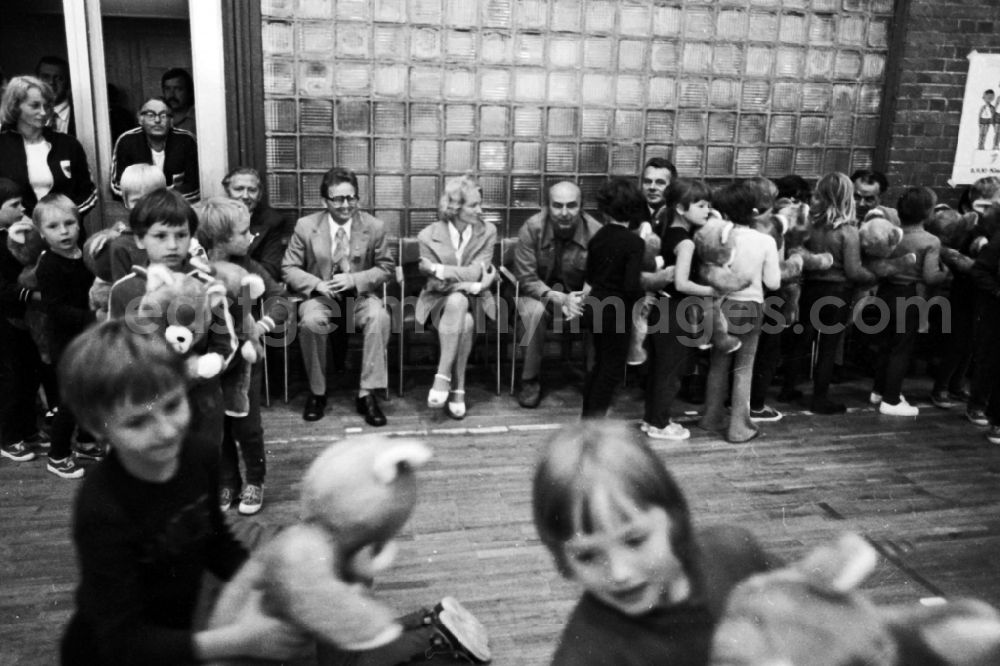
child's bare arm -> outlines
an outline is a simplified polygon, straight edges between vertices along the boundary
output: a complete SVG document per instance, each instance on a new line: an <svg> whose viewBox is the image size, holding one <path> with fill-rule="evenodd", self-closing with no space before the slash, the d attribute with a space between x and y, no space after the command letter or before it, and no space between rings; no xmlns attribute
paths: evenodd
<svg viewBox="0 0 1000 666"><path fill-rule="evenodd" d="M674 279L675 288L681 293L698 296L715 296L715 290L708 286L699 284L690 279L690 271L695 249L694 241L684 240L676 246L676 269Z"/></svg>

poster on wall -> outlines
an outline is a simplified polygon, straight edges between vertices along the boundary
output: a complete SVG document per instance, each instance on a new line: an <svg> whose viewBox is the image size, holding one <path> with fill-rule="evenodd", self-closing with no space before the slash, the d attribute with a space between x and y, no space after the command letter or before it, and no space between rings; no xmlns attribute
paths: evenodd
<svg viewBox="0 0 1000 666"><path fill-rule="evenodd" d="M984 176L1000 176L1000 54L989 54L973 51L968 55L969 65L952 176L949 182L953 186L970 184Z"/></svg>

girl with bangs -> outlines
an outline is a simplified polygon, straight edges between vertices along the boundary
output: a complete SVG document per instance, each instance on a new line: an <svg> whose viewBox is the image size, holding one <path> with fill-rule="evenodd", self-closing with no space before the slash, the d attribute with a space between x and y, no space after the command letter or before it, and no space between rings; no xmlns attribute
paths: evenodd
<svg viewBox="0 0 1000 666"><path fill-rule="evenodd" d="M583 587L583 595L568 620L552 662L557 665L616 664L623 665L668 664L708 664L712 632L731 589L744 578L769 568L772 563L748 531L739 528L721 527L694 530L684 494L656 454L627 425L600 421L586 421L566 428L555 436L536 468L533 490L534 521L540 538L552 554L559 573Z"/></svg>

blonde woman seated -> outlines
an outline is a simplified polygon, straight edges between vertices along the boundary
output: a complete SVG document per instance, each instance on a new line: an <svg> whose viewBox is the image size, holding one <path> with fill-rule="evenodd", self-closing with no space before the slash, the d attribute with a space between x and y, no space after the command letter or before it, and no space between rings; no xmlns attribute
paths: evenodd
<svg viewBox="0 0 1000 666"><path fill-rule="evenodd" d="M428 406L432 408L445 407L446 414L455 419L463 419L466 412L464 395L465 373L475 334L475 321L482 321L482 315L495 318L494 299L489 289L495 277L492 256L497 233L495 226L483 221L482 194L477 178L469 174L448 179L439 202L439 220L418 233L421 273L428 276L428 281L419 296L415 311L417 322L425 324L429 316L437 330L440 344L440 356L433 384L428 395Z"/></svg>

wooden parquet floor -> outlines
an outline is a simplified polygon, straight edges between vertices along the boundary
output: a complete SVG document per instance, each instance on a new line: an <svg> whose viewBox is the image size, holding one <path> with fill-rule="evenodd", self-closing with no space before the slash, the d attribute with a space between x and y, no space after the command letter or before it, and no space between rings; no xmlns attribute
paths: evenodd
<svg viewBox="0 0 1000 666"><path fill-rule="evenodd" d="M653 445L683 484L698 524L726 523L747 526L770 549L789 560L846 529L858 531L873 541L884 556L867 586L879 602L911 602L931 596L975 596L1000 606L1000 448L988 444L979 429L966 422L959 408L945 412L924 404L918 419L883 418L867 404L867 382L857 381L834 388L834 394L854 407L846 416L820 417L794 410L780 423L764 424L765 435L747 445L734 446L696 429L688 443ZM511 396L494 397L491 383L477 375L469 381L469 418L459 423L430 412L423 403L430 377L416 376L403 399L395 396L385 406L391 432L411 432L432 444L436 456L423 471L420 504L404 531L397 565L377 582L376 593L403 613L451 594L462 600L489 627L496 665L545 664L578 590L559 578L535 534L530 517L530 476L537 454L557 426L578 417L579 394L571 384L548 393L539 410L521 410ZM78 483L59 480L46 473L42 461L17 465L5 460L0 465L0 661L7 666L56 663L56 642L72 609L76 570L68 526L69 508ZM279 525L294 520L298 479L306 465L325 445L363 426L348 389L340 388L325 419L311 425L301 420L302 395L286 406L280 400L265 412L269 469L264 510L255 518L231 518L239 532L252 523ZM641 391L633 387L621 392L612 417L636 420L641 416ZM913 399L928 390L927 384L915 379L907 384Z"/></svg>

